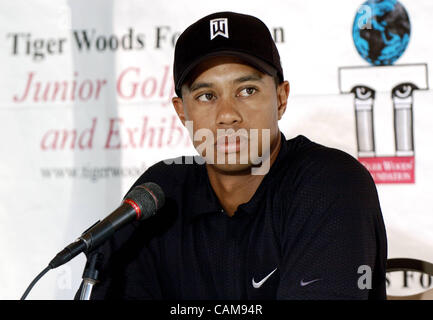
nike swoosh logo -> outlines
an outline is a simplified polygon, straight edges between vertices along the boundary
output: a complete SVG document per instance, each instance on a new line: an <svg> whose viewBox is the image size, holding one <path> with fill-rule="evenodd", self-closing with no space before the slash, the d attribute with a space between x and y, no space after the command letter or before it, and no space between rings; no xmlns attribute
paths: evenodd
<svg viewBox="0 0 433 320"><path fill-rule="evenodd" d="M322 279L315 279L310 281L304 282L303 279L300 281L300 285L303 286L301 287L306 286L310 284L318 281Z"/></svg>
<svg viewBox="0 0 433 320"><path fill-rule="evenodd" d="M264 278L260 281L259 282L255 282L255 281L253 276L252 283L253 287L256 288L256 289L261 287L267 280L267 279L278 269L276 268Z"/></svg>

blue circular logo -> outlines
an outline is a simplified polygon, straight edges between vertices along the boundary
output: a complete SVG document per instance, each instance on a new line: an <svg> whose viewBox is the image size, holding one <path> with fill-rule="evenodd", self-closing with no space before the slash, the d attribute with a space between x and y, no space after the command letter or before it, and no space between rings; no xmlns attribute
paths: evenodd
<svg viewBox="0 0 433 320"><path fill-rule="evenodd" d="M353 27L353 39L356 48L361 57L371 64L377 66L392 65L396 60L400 58L406 49L410 38L410 22L406 9L396 0L368 0L359 8L355 17Z"/></svg>

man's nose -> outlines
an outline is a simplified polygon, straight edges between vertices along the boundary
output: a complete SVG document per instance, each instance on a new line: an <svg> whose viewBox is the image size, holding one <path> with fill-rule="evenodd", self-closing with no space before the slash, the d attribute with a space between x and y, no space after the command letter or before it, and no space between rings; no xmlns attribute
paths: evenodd
<svg viewBox="0 0 433 320"><path fill-rule="evenodd" d="M218 106L217 123L220 126L228 126L230 127L234 125L239 124L242 120L241 114L236 106L236 103L230 98L226 98L224 99L220 99L220 102Z"/></svg>

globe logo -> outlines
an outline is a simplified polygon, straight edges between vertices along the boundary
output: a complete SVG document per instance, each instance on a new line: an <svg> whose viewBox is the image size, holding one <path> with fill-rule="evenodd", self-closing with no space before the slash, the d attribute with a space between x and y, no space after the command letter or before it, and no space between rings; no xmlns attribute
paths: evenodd
<svg viewBox="0 0 433 320"><path fill-rule="evenodd" d="M356 48L361 57L371 64L377 66L392 65L396 60L400 58L406 49L410 38L410 22L406 9L396 0L368 0L359 8L355 17L353 27L353 39Z"/></svg>

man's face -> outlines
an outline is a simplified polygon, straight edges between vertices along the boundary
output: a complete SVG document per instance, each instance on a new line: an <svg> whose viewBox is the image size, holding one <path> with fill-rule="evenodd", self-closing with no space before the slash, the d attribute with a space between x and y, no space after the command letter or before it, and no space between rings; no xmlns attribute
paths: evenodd
<svg viewBox="0 0 433 320"><path fill-rule="evenodd" d="M284 82L277 87L273 77L263 73L236 58L226 57L218 57L205 61L196 68L191 81L182 87L182 98L173 98L173 103L181 121L189 127L192 123L193 143L198 152L205 158L207 163L218 170L228 173L242 172L259 163L261 157L272 153L278 144L280 136L278 122L285 110L289 88L288 82Z"/></svg>

